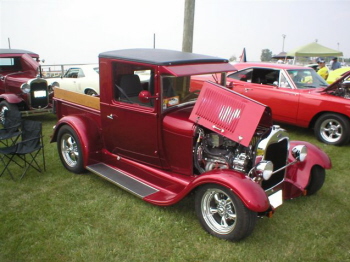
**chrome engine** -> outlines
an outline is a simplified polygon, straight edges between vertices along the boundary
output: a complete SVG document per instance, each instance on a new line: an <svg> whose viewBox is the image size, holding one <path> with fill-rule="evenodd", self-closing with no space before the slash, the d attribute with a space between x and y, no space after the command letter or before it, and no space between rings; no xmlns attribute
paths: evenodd
<svg viewBox="0 0 350 262"><path fill-rule="evenodd" d="M342 97L348 99L350 99L350 82L343 82L341 85L339 82L338 88L330 93L331 94L335 96Z"/></svg>
<svg viewBox="0 0 350 262"><path fill-rule="evenodd" d="M216 169L232 169L246 173L252 168L255 161L256 156L257 142L261 140L261 136L269 130L259 131L257 132L250 145L246 147L223 136L214 132L209 131L205 132L201 127L197 130L198 136L194 151L194 158L195 166L201 174L202 173Z"/></svg>
<svg viewBox="0 0 350 262"><path fill-rule="evenodd" d="M286 167L299 161L304 161L306 154L306 148L303 146L297 146L291 151L296 161L288 163L289 139L285 130L276 125L269 128L258 128L248 147L246 147L219 134L203 128L197 128L197 140L194 146L194 165L198 172L202 173L218 169L230 169L244 173L254 181L262 185L265 190L271 188L280 183L284 180L285 172Z"/></svg>

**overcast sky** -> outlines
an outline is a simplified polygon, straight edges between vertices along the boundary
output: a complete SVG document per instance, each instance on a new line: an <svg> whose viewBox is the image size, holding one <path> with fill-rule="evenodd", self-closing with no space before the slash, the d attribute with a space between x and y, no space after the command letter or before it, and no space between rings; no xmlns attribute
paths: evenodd
<svg viewBox="0 0 350 262"><path fill-rule="evenodd" d="M48 64L71 63L98 63L98 53L106 51L129 48L153 48L153 37L155 33L155 48L182 50L182 43L185 0L19 0L0 0L0 48L8 48L10 39L11 48L30 50L39 54ZM348 31L350 0L320 0L316 1L294 0L276 0L272 1L256 0L196 0L193 52L227 58L233 55L239 57L245 47L249 61L259 61L262 49L270 49L274 55L281 52L283 45L282 35L286 35L284 43L284 52L298 47L316 41L320 44L343 52L346 58L350 57L350 35Z"/></svg>

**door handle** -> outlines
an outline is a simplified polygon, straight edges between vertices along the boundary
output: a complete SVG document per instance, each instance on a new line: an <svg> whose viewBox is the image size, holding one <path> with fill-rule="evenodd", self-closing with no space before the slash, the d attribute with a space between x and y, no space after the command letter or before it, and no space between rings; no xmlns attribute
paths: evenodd
<svg viewBox="0 0 350 262"><path fill-rule="evenodd" d="M245 88L245 92L247 92L254 89L251 88Z"/></svg>
<svg viewBox="0 0 350 262"><path fill-rule="evenodd" d="M111 114L107 115L108 120L109 119L113 119L112 120L115 118L116 118L118 117L114 114Z"/></svg>

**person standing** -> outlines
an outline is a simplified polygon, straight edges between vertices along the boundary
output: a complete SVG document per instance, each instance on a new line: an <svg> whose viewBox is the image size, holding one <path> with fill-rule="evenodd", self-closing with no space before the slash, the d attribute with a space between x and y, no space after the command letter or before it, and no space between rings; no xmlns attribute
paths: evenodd
<svg viewBox="0 0 350 262"><path fill-rule="evenodd" d="M326 66L325 64L325 60L322 58L317 58L316 62L318 63L319 67L318 71L317 72L322 78L326 80L327 79L329 74L329 70Z"/></svg>
<svg viewBox="0 0 350 262"><path fill-rule="evenodd" d="M337 57L334 57L332 60L331 70L334 70L342 67L341 66L340 62L338 62Z"/></svg>

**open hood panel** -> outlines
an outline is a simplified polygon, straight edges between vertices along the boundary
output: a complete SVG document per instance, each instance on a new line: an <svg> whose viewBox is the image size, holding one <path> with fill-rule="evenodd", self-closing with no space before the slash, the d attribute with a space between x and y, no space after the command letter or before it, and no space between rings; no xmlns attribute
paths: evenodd
<svg viewBox="0 0 350 262"><path fill-rule="evenodd" d="M266 108L266 106L226 88L212 82L205 82L193 110L191 111L190 120L228 138L245 146L248 146L252 138L264 112Z"/></svg>
<svg viewBox="0 0 350 262"><path fill-rule="evenodd" d="M334 91L340 87L344 80L350 77L350 71L349 71L345 73L338 79L338 80L331 84L326 88L323 90L321 91L323 92Z"/></svg>

